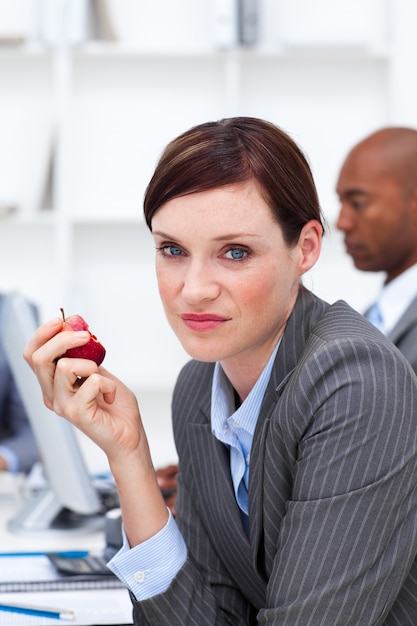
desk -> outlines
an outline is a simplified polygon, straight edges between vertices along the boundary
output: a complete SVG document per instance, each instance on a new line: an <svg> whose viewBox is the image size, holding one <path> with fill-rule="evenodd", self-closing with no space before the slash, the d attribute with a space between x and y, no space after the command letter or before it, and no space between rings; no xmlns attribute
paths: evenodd
<svg viewBox="0 0 417 626"><path fill-rule="evenodd" d="M0 601L27 604L73 607L92 615L100 610L100 616L84 621L69 622L19 615L7 612L0 612L0 626L34 626L38 624L42 626L46 624L88 626L92 624L103 624L116 623L112 621L105 621L113 610L119 610L124 617L123 622L117 621L117 625L131 623L130 618L132 610L128 592L124 589L102 589L104 590L80 591L21 593L0 593ZM37 552L71 550L87 550L93 552L101 552L105 546L104 531L81 535L71 535L71 531L57 534L49 533L16 534L9 531L7 523L10 518L17 514L23 502L9 493L0 494L0 552ZM105 610L106 617L101 616ZM14 478L10 477L11 483Z"/></svg>
<svg viewBox="0 0 417 626"><path fill-rule="evenodd" d="M70 550L77 549L82 550L99 551L103 550L105 545L104 532L98 532L89 534L71 535L71 532L65 533L46 533L19 534L10 532L7 526L8 521L18 513L23 504L23 500L16 498L12 498L10 494L6 495L0 493L0 552L25 551L49 551Z"/></svg>

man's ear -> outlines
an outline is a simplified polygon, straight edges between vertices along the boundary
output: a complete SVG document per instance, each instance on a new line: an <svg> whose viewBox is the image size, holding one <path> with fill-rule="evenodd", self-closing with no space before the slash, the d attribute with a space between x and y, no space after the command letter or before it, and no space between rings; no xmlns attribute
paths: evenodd
<svg viewBox="0 0 417 626"><path fill-rule="evenodd" d="M300 264L301 274L302 274L308 271L314 266L320 255L323 232L323 228L319 221L315 220L311 220L305 224L301 231L297 245L300 251Z"/></svg>

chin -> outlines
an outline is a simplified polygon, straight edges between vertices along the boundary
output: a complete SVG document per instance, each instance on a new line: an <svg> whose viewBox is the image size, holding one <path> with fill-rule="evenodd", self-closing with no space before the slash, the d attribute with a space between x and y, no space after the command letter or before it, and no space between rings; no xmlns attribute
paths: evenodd
<svg viewBox="0 0 417 626"><path fill-rule="evenodd" d="M191 358L202 362L213 363L221 360L225 358L224 347L222 351L219 347L213 346L209 346L206 342L206 345L202 345L200 344L205 342L200 342L180 341L183 348ZM196 345L198 342L200 345Z"/></svg>

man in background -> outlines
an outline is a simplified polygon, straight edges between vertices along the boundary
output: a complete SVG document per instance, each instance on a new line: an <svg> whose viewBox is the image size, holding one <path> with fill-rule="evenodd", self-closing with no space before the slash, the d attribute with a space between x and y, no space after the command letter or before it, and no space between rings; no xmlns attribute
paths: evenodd
<svg viewBox="0 0 417 626"><path fill-rule="evenodd" d="M0 471L21 472L28 472L38 458L38 453L36 443L24 408L7 361L3 347L0 342ZM4 302L4 295L0 294L0 321Z"/></svg>
<svg viewBox="0 0 417 626"><path fill-rule="evenodd" d="M337 222L337 228L345 233L346 252L352 257L355 267L363 271L385 272L385 280L376 303L364 314L387 336L396 344L417 373L417 130L403 127L387 127L374 132L352 148L341 168L337 184L337 192L340 199L341 207Z"/></svg>

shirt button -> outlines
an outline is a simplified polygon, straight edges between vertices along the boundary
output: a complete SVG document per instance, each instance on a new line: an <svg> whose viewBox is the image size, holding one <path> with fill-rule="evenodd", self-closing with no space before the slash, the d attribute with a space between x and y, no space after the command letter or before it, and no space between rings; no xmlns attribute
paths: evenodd
<svg viewBox="0 0 417 626"><path fill-rule="evenodd" d="M145 573L141 571L137 572L136 571L134 575L134 579L137 583L141 583L145 581Z"/></svg>

